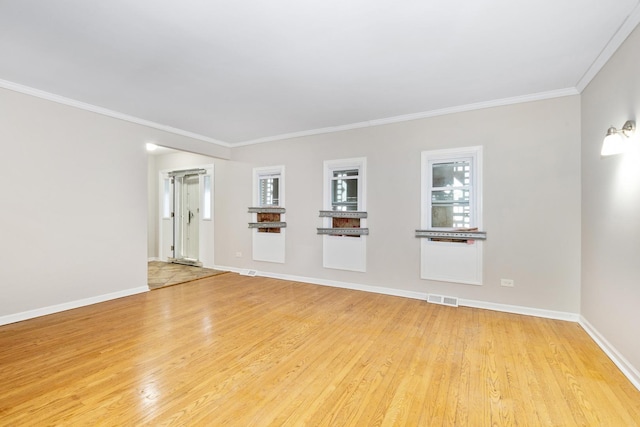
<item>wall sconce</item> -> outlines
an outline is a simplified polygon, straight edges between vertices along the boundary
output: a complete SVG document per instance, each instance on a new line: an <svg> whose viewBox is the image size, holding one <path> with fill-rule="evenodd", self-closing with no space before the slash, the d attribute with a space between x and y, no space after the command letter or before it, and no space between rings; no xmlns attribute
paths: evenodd
<svg viewBox="0 0 640 427"><path fill-rule="evenodd" d="M624 123L623 127L619 130L612 126L608 129L602 145L601 156L608 156L623 153L628 149L629 145L628 139L632 136L635 131L636 127L635 121L629 120Z"/></svg>

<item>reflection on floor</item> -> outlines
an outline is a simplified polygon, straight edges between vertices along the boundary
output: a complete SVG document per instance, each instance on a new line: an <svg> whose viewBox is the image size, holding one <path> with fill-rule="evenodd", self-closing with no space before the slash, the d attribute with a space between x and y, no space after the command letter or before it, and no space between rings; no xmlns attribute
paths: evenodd
<svg viewBox="0 0 640 427"><path fill-rule="evenodd" d="M150 261L148 264L148 285L151 290L169 286L224 273L224 271L186 265L176 264L157 261Z"/></svg>

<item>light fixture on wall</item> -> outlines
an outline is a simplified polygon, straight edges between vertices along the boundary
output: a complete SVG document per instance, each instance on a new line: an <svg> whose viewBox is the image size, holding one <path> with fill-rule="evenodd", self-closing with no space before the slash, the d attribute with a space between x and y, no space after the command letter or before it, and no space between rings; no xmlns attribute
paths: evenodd
<svg viewBox="0 0 640 427"><path fill-rule="evenodd" d="M624 123L623 127L619 130L612 126L608 129L602 145L601 156L608 156L623 153L629 148L629 139L635 131L636 127L635 121L629 120Z"/></svg>

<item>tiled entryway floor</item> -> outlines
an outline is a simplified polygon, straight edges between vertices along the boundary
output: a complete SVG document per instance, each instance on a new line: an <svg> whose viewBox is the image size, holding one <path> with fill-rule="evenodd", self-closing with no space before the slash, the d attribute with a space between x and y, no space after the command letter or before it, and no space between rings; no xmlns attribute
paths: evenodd
<svg viewBox="0 0 640 427"><path fill-rule="evenodd" d="M155 289L191 281L193 280L225 273L224 271L192 266L156 261L150 261L148 264L148 285L151 290Z"/></svg>

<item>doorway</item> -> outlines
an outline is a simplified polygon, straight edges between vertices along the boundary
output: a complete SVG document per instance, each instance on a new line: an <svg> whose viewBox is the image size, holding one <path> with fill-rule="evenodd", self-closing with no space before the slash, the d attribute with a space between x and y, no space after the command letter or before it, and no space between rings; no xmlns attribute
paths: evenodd
<svg viewBox="0 0 640 427"><path fill-rule="evenodd" d="M211 209L206 209L205 202L210 203L210 196L201 193L211 191L206 178L211 178L206 169L190 169L167 172L163 188L163 200L166 206L163 210L167 213L163 216L162 235L163 245L166 249L166 260L173 263L190 265L199 267L203 266L202 259L201 236L203 224L202 219L211 221L207 213ZM205 207L204 218L201 211L201 207Z"/></svg>

